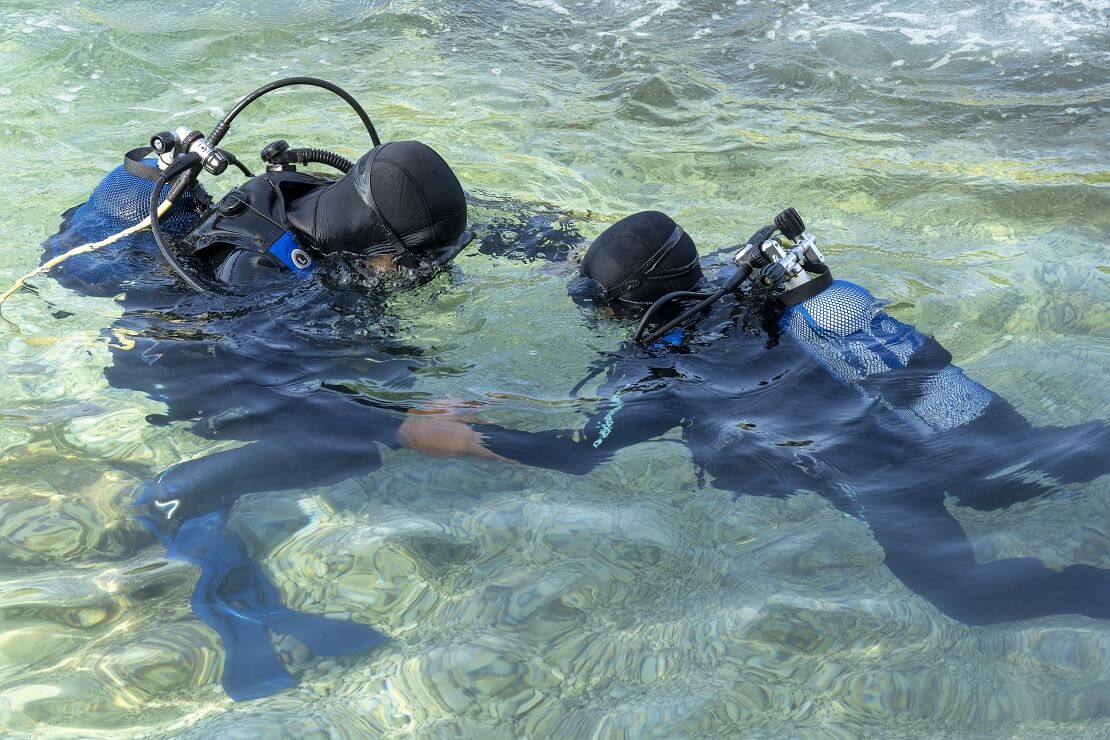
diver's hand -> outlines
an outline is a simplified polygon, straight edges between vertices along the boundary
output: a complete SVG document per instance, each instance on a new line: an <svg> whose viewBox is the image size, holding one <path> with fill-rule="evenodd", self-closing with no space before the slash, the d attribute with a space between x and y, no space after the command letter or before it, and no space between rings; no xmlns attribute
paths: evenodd
<svg viewBox="0 0 1110 740"><path fill-rule="evenodd" d="M446 416L455 421L467 424L480 424L485 422L478 417L476 410L485 405L482 401L470 400L451 395L443 399L432 401L418 408L410 408L407 413L411 416Z"/></svg>
<svg viewBox="0 0 1110 740"><path fill-rule="evenodd" d="M410 409L397 434L398 439L405 448L415 450L431 457L457 457L466 455L507 462L511 461L490 451L483 444L483 435L471 428L469 424L482 422L472 410L478 403L449 399L444 401L438 401L423 408Z"/></svg>

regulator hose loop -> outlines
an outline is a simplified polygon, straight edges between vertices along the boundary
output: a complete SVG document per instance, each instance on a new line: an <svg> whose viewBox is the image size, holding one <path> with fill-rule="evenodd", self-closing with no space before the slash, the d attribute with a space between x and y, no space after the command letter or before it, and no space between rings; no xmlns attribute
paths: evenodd
<svg viewBox="0 0 1110 740"><path fill-rule="evenodd" d="M655 331L642 341L646 344L650 344L681 324L694 315L706 309L721 298L738 287L745 280L750 276L753 270L752 265L742 262L737 265L736 272L716 291L669 322Z"/></svg>
<svg viewBox="0 0 1110 740"><path fill-rule="evenodd" d="M177 275L190 287L201 293L207 292L206 288L194 278L188 274L176 258L169 246L161 229L158 212L161 192L166 183L175 178L169 193L164 200L172 206L173 202L194 182L202 167L201 158L197 153L187 153L176 158L159 177L152 190L150 202L150 226L160 253Z"/></svg>
<svg viewBox="0 0 1110 740"><path fill-rule="evenodd" d="M254 176L250 169L231 152L227 150L219 149L218 151L227 159L230 164L236 167L248 178L253 178Z"/></svg>
<svg viewBox="0 0 1110 740"><path fill-rule="evenodd" d="M639 342L653 315L666 304L674 300L685 299L703 299L708 298L711 294L706 292L686 291L674 291L663 296L653 303L644 314L633 336L633 342Z"/></svg>
<svg viewBox="0 0 1110 740"><path fill-rule="evenodd" d="M694 315L706 309L725 295L737 288L750 277L753 271L770 265L770 261L759 247L772 236L778 227L772 224L762 227L753 234L733 259L737 270L719 289L710 294L703 294L703 300L685 311L674 319L650 334L643 342L650 344ZM679 296L672 294L662 298L651 306L643 318L633 340L639 342L650 315L655 312L659 305Z"/></svg>
<svg viewBox="0 0 1110 740"><path fill-rule="evenodd" d="M375 147L380 145L380 139L368 114L353 96L335 84L318 78L308 77L290 77L269 83L258 88L240 100L234 107L213 129L208 139L209 146L215 148L226 134L235 118L248 106L256 100L273 91L285 87L297 85L315 86L330 91L344 100L355 111L370 136L372 142Z"/></svg>

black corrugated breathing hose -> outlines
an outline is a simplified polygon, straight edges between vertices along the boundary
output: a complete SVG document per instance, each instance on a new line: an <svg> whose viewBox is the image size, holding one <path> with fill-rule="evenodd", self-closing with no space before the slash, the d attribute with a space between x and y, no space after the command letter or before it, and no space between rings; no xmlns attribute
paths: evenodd
<svg viewBox="0 0 1110 740"><path fill-rule="evenodd" d="M343 156L327 150L316 148L298 148L286 150L286 155L289 161L300 164L320 163L333 168L346 174L353 167L353 163Z"/></svg>

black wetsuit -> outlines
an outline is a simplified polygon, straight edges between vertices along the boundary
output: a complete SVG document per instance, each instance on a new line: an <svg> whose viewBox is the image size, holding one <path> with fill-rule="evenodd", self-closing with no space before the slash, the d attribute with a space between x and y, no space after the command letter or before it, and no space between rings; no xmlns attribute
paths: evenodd
<svg viewBox="0 0 1110 740"><path fill-rule="evenodd" d="M206 240L188 255L187 267L222 290L201 295L184 287L165 266L149 233L137 234L99 252L78 256L53 273L62 284L84 294L116 297L124 312L107 331L113 361L104 374L113 387L138 391L166 405L166 411L147 417L151 424L182 423L202 438L247 443L172 466L144 487L136 503L138 518L162 541L169 557L197 563L201 572L192 599L193 610L222 636L225 652L222 684L232 699L248 699L272 693L295 683L275 655L269 633L291 634L305 642L318 655L340 655L378 645L384 638L370 627L289 610L237 534L227 527L231 507L244 495L323 486L370 473L380 465L379 446L399 447L396 433L413 398L414 375L435 360L390 338L390 321L380 306L384 296L336 284L342 262L305 275L284 268L267 248L281 232L266 218L248 209L238 223L212 215L223 238ZM103 238L141 219L150 191L118 168L97 188L89 202L68 212L59 233L45 244L44 259L91 240ZM243 188L254 209L272 215L285 198L311 184L304 176L281 172L273 178L258 177ZM491 234L519 231L514 248L544 244L554 218L536 220L501 218ZM171 236L189 231L200 219L200 207L188 193L163 220ZM495 239L481 251L496 253L506 247Z"/></svg>
<svg viewBox="0 0 1110 740"><path fill-rule="evenodd" d="M428 363L418 353L370 329L382 319L373 297L325 289L318 283L254 262L257 281L237 294L195 294L168 275L148 234L140 234L94 260L80 261L57 274L61 282L85 293L120 296L123 314L108 331L113 362L104 372L111 386L138 391L166 404L166 412L147 417L153 424L181 423L203 439L240 441L246 444L174 465L145 487L136 504L138 518L162 541L170 558L194 562L201 570L192 601L193 610L222 636L225 654L222 684L232 699L251 699L285 688L295 683L276 656L269 633L293 634L319 655L341 655L380 644L385 638L368 626L290 610L249 553L243 540L227 526L232 505L245 494L324 485L370 472L380 465L379 445L397 446L396 431L404 417L404 408L381 401L412 382L412 371ZM74 227L72 218L48 245L50 252L105 235ZM365 392L354 394L343 382L356 380Z"/></svg>
<svg viewBox="0 0 1110 740"><path fill-rule="evenodd" d="M885 563L899 579L951 617L970 624L987 624L1069 612L1110 619L1110 571L1079 564L1054 572L1032 557L978 563L965 533L943 504L947 493L976 509L997 509L1051 491L1051 485L1033 480L1039 471L1061 482L1086 481L1110 471L1107 425L1094 422L1071 428L1033 427L1004 400L994 395L977 420L926 436L887 407L834 378L812 353L788 336L778 336L776 318L744 311L763 302L755 299L738 304L726 298L694 329L648 349L628 345L616 353L599 395L608 399L583 429L530 433L477 424L492 452L523 463L578 474L586 473L621 449L679 428L696 464L713 476L715 486L743 495L786 496L801 489L819 492L842 511L866 521L885 553ZM909 367L879 376L886 399L912 398L948 360L943 348L930 339Z"/></svg>

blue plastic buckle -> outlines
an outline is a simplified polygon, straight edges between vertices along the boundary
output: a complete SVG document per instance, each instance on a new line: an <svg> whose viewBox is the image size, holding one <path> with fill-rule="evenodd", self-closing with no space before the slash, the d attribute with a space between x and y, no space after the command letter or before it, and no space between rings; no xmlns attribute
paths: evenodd
<svg viewBox="0 0 1110 740"><path fill-rule="evenodd" d="M292 231L285 231L267 250L276 257L286 266L295 273L301 276L309 276L316 268L315 260L299 245Z"/></svg>
<svg viewBox="0 0 1110 740"><path fill-rule="evenodd" d="M684 329L679 327L672 330L655 341L652 345L653 348L664 348L668 346L681 346L684 336Z"/></svg>

